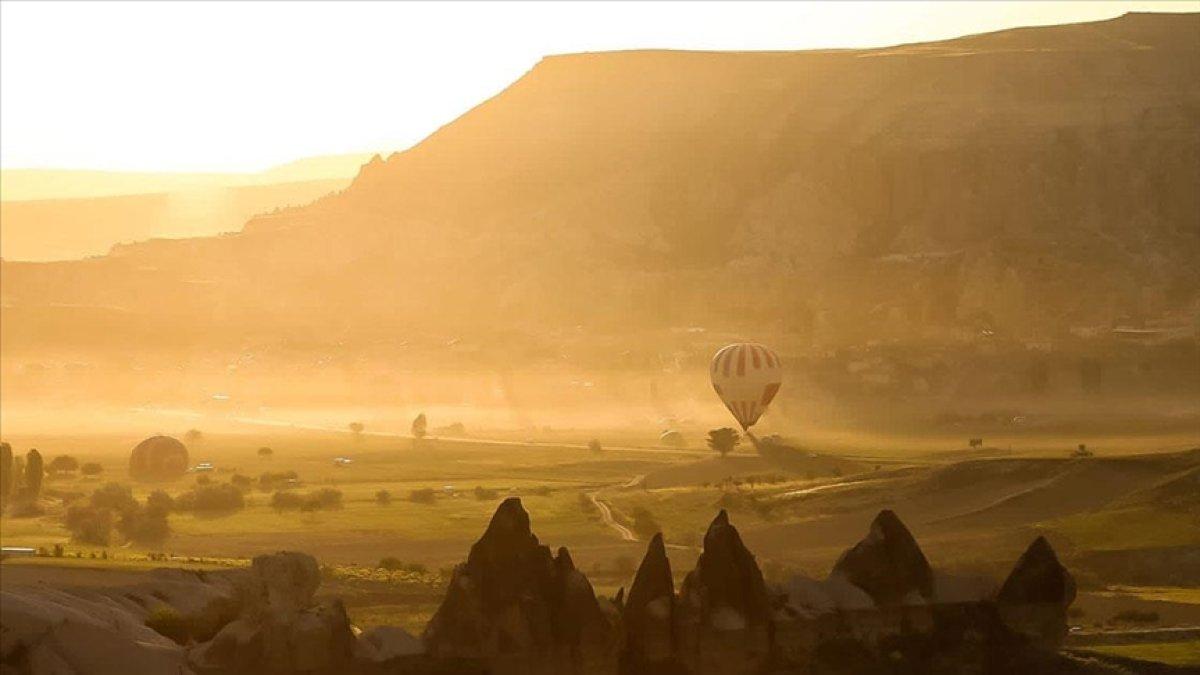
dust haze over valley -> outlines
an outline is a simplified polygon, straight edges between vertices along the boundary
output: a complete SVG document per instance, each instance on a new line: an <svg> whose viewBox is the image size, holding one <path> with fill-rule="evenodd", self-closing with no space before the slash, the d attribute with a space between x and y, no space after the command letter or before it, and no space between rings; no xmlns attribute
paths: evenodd
<svg viewBox="0 0 1200 675"><path fill-rule="evenodd" d="M468 551L483 550L517 495L542 542L565 547L600 595L625 597L644 552L652 560L659 531L678 585L729 523L770 584L838 572L863 532L910 531L937 572L1003 580L1031 541L1043 535L1079 585L1065 646L1089 657L1200 666L1200 48L1200 14L1131 13L1108 21L1024 28L886 48L743 52L641 50L548 55L508 87L402 152L314 157L256 174L4 170L0 275L0 431L15 455L70 456L99 467L94 474L48 473L41 500L5 513L2 544L73 554L5 562L6 585L48 578L67 588L141 583L154 563L205 570L242 569L254 556L287 548L310 552L323 565L320 598L341 597L355 626L399 625L435 646ZM781 357L783 384L767 412L729 456L713 452L710 431L736 425L710 385L710 361L719 347L740 341L767 344ZM87 540L66 514L111 480L132 486L133 505L162 489L176 501L163 535L149 543L115 525L109 541ZM130 450L160 433L183 441L189 473L132 481ZM235 482L243 496L231 511L191 506L203 486Z"/></svg>
<svg viewBox="0 0 1200 675"><path fill-rule="evenodd" d="M590 426L581 410L612 408L600 425L678 417L716 422L722 412L702 386L707 359L720 344L749 336L786 354L791 380L769 422L787 431L886 414L931 417L1009 412L1035 422L1093 413L1195 430L1197 266L1197 22L1194 15L1131 15L1102 23L1014 30L932 44L863 51L775 53L629 52L548 57L510 87L411 149L366 163L348 187L305 205L257 215L232 235L126 244L82 262L3 262L4 405L18 428L22 408L113 405L196 409L223 393L241 416L265 408L406 408L438 406L497 409L485 419L538 426ZM547 408L576 408L568 423Z"/></svg>

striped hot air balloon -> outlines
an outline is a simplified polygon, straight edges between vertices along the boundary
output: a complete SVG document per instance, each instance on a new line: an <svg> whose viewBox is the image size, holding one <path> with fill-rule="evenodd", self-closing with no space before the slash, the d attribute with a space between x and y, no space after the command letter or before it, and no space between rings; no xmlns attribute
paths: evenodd
<svg viewBox="0 0 1200 675"><path fill-rule="evenodd" d="M726 346L717 351L712 360L710 371L712 383L716 392L745 431L755 424L777 393L781 383L782 373L779 357L770 349L755 343L734 343Z"/></svg>

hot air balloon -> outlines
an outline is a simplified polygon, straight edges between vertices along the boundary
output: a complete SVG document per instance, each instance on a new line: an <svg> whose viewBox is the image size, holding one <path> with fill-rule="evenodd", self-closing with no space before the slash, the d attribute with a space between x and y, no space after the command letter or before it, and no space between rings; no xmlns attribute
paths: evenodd
<svg viewBox="0 0 1200 675"><path fill-rule="evenodd" d="M713 388L745 432L757 422L777 393L781 383L782 373L779 357L769 349L757 343L734 343L726 346L717 351L712 360L710 371Z"/></svg>

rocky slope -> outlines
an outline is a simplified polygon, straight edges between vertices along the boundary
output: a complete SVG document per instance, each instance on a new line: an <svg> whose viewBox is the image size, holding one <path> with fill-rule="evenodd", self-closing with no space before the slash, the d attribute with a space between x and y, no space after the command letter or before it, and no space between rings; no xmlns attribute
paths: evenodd
<svg viewBox="0 0 1200 675"><path fill-rule="evenodd" d="M699 325L731 329L764 322L838 343L885 337L944 339L956 330L985 328L1023 336L1049 335L1075 324L1106 324L1128 314L1178 324L1194 312L1200 255L1200 200L1200 15L1131 15L1105 22L1016 30L937 43L862 51L719 53L642 51L548 57L517 82L408 151L366 164L350 189L310 206L252 220L238 235L125 246L100 259L72 263L2 265L6 350L27 347L34 341L80 344L132 335L158 344L231 332L271 335L336 326L340 334L376 335L408 326L414 316L434 316L448 326Z"/></svg>

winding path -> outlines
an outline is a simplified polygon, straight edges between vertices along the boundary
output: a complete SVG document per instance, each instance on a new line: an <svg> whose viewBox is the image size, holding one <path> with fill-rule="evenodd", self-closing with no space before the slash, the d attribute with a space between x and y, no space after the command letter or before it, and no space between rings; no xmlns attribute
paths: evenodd
<svg viewBox="0 0 1200 675"><path fill-rule="evenodd" d="M611 508L597 497L597 493L590 493L589 497L598 510L605 525L615 530L621 537L625 541L636 542L638 539L631 530L615 520L612 515Z"/></svg>

